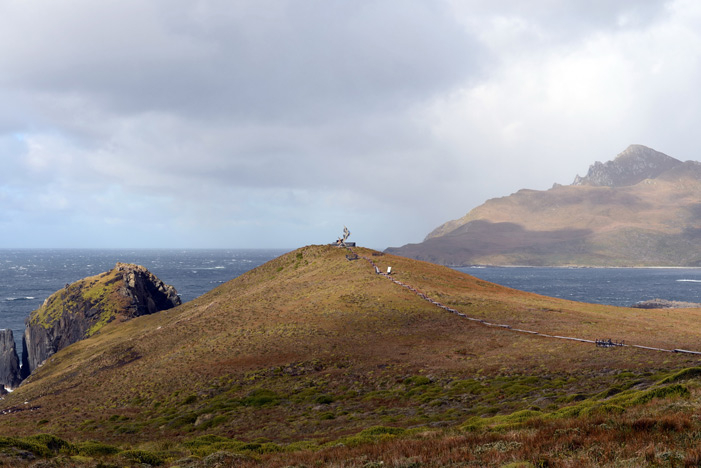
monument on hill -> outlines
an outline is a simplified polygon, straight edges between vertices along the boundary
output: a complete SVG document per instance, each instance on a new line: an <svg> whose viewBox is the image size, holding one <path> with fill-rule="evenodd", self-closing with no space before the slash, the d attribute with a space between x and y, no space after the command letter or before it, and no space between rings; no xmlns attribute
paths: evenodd
<svg viewBox="0 0 701 468"><path fill-rule="evenodd" d="M338 246L343 247L355 247L355 242L347 242L347 240L351 233L346 226L344 226L343 235L343 236L338 238L335 244Z"/></svg>

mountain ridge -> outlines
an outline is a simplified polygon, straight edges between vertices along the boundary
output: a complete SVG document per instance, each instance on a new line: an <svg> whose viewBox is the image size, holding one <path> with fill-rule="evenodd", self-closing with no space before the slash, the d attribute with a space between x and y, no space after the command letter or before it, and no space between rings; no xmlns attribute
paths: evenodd
<svg viewBox="0 0 701 468"><path fill-rule="evenodd" d="M632 145L612 161L593 164L585 177L577 176L571 186L556 185L545 191L524 189L505 197L490 199L461 218L444 223L429 233L422 243L387 248L386 252L449 265L492 264L496 265L607 266L701 266L701 249L697 242L701 228L701 163L694 161L681 161L640 145Z"/></svg>

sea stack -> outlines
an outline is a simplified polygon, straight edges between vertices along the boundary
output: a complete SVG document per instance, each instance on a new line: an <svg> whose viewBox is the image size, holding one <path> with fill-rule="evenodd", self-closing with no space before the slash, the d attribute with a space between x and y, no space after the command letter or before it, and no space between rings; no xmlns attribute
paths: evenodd
<svg viewBox="0 0 701 468"><path fill-rule="evenodd" d="M16 349L13 333L10 329L0 330L0 384L9 389L17 387L21 381L18 355Z"/></svg>
<svg viewBox="0 0 701 468"><path fill-rule="evenodd" d="M23 337L22 378L26 378L52 355L67 346L97 333L104 325L117 319L122 321L168 309L180 305L181 301L174 287L164 283L143 266L118 262L113 270L69 284L46 299L41 307L31 313L26 322L26 329Z"/></svg>

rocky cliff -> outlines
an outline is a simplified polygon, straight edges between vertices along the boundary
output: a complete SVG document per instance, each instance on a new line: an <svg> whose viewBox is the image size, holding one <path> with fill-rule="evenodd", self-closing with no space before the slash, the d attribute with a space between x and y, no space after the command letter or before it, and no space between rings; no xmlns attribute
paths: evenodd
<svg viewBox="0 0 701 468"><path fill-rule="evenodd" d="M701 163L694 161L683 162L641 145L631 145L614 159L605 163L595 162L584 177L577 176L570 186L555 185L547 191L521 190L509 196L489 200L459 219L450 221L434 229L422 243L386 249L391 253L448 265L492 264L497 265L517 265L652 266L701 266Z"/></svg>
<svg viewBox="0 0 701 468"><path fill-rule="evenodd" d="M18 386L21 381L19 371L20 367L12 330L5 329L0 331L0 384L7 388L12 389Z"/></svg>
<svg viewBox="0 0 701 468"><path fill-rule="evenodd" d="M171 308L181 304L180 299L175 288L164 283L142 266L130 264L117 263L113 270L69 284L46 299L41 307L30 314L26 322L26 329L23 337L22 378L26 378L49 357L64 347L97 333L104 325L115 320L125 320Z"/></svg>

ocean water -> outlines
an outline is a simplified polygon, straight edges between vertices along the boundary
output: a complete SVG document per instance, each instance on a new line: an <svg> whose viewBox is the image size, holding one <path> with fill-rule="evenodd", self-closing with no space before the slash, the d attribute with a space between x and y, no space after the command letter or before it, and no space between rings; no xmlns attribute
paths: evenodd
<svg viewBox="0 0 701 468"><path fill-rule="evenodd" d="M225 282L282 254L285 250L240 249L234 250L99 250L77 249L0 249L0 329L12 328L18 352L21 353L21 339L25 326L24 322L31 312L39 307L46 298L69 283L110 270L118 262L141 264L166 283L175 286L183 302L189 301Z"/></svg>
<svg viewBox="0 0 701 468"><path fill-rule="evenodd" d="M629 306L637 302L657 298L676 301L701 303L701 268L557 268L535 267L462 267L456 269L485 280L513 288L559 298L583 302L622 306Z"/></svg>

